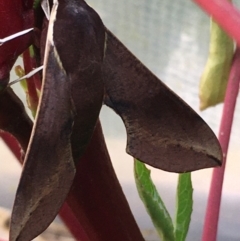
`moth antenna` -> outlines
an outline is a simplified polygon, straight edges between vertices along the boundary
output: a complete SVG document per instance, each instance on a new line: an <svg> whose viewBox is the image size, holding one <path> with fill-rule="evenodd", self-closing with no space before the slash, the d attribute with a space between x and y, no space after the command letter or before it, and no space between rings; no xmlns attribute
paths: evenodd
<svg viewBox="0 0 240 241"><path fill-rule="evenodd" d="M49 20L50 18L50 8L49 1L47 0L42 0L41 2L41 6L44 12L47 19Z"/></svg>
<svg viewBox="0 0 240 241"><path fill-rule="evenodd" d="M14 84L24 79L30 78L31 77L35 74L43 69L43 65L39 67L34 69L28 73L28 74L21 77L9 83L8 86L9 87Z"/></svg>
<svg viewBox="0 0 240 241"><path fill-rule="evenodd" d="M0 39L0 46L9 41L13 39L23 35L33 30L35 28L31 28L21 31L9 36L2 39Z"/></svg>

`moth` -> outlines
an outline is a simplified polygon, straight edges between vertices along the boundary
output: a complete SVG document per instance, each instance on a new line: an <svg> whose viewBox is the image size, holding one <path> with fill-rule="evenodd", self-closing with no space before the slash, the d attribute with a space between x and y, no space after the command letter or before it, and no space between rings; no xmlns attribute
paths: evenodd
<svg viewBox="0 0 240 241"><path fill-rule="evenodd" d="M97 13L82 0L55 0L51 12L45 50L42 88L39 105L29 144L26 152L24 166L17 192L11 220L10 240L27 241L32 239L48 227L57 214L68 193L75 175L75 167L91 138L103 103L113 109L122 119L125 125L127 133L127 152L134 157L154 167L173 172L187 172L204 168L219 166L222 162L222 155L220 146L214 134L204 121L182 100L175 94L153 74L105 27Z"/></svg>

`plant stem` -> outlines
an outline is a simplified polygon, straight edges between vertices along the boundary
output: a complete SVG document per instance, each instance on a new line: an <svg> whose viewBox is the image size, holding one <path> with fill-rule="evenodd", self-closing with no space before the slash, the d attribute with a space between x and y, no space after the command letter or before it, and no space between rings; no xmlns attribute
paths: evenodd
<svg viewBox="0 0 240 241"><path fill-rule="evenodd" d="M11 88L7 88L0 96L0 130L2 130L9 133L16 138L23 149L25 150L27 147L32 127L32 122L26 113L23 105L21 101L12 90ZM17 157L19 158L18 148L16 147L14 152ZM11 141L11 138L5 141Z"/></svg>
<svg viewBox="0 0 240 241"><path fill-rule="evenodd" d="M7 145L10 150L19 161L20 163L22 159L21 156L21 148L17 140L10 134L6 132L2 131L0 131L0 136L6 145Z"/></svg>
<svg viewBox="0 0 240 241"><path fill-rule="evenodd" d="M140 241L144 241L139 229L135 221L117 178L112 165L103 136L100 122L98 122L92 138L84 155L79 162L75 179L71 190L66 201L67 204L70 208L81 225L87 236L87 239L83 239L80 241L130 241L135 240ZM61 216L68 226L69 224L66 215L65 217Z"/></svg>
<svg viewBox="0 0 240 241"><path fill-rule="evenodd" d="M232 125L234 113L235 106L239 90L240 76L240 68L239 70L240 62L240 48L237 48L233 59L233 63L231 69L227 88L225 98L220 129L219 132L219 141L221 145L223 153L223 163L221 168L215 168L213 171L212 179L210 188L204 226L203 232L202 241L215 241L217 236L218 223L219 215L221 200L222 188L224 177L224 172L225 168L228 149L230 136Z"/></svg>
<svg viewBox="0 0 240 241"><path fill-rule="evenodd" d="M240 13L229 1L225 0L220 0L222 1L216 0L210 0L212 1L206 0L192 0L195 2L202 8L210 15L211 15L216 22L234 39L237 41L238 45L240 45L240 33L239 29L240 23Z"/></svg>
<svg viewBox="0 0 240 241"><path fill-rule="evenodd" d="M81 224L77 218L75 214L70 207L67 202L65 202L62 207L59 213L60 216L63 221L71 233L75 238L76 240L81 241L90 241L86 233Z"/></svg>

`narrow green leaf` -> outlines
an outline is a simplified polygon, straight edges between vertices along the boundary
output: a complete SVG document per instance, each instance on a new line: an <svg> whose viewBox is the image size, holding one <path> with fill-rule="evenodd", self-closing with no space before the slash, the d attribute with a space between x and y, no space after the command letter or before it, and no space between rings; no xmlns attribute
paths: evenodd
<svg viewBox="0 0 240 241"><path fill-rule="evenodd" d="M193 198L192 200L193 191L191 179L191 173L186 173L182 174L179 174L177 191L176 204L176 213L174 229L176 240L177 241L185 241L188 231L191 219L192 210L193 206Z"/></svg>
<svg viewBox="0 0 240 241"><path fill-rule="evenodd" d="M150 216L155 227L162 241L174 241L175 239L174 234L174 230L172 220L161 198L158 193L156 188L151 179L150 174L150 170L147 169L144 164L135 159L134 164L134 172L135 180L138 192L140 197L144 204L147 211Z"/></svg>

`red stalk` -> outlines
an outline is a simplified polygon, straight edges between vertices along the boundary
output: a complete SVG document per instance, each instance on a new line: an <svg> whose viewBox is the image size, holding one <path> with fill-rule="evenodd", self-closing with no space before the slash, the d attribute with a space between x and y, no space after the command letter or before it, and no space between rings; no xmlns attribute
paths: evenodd
<svg viewBox="0 0 240 241"><path fill-rule="evenodd" d="M19 161L23 160L21 158L21 148L17 140L10 134L6 132L2 131L0 131L0 136L11 151Z"/></svg>
<svg viewBox="0 0 240 241"><path fill-rule="evenodd" d="M62 207L59 213L60 216L63 221L68 228L71 233L76 240L81 241L90 241L88 237L81 224L77 218L75 212L74 214L70 206L65 202Z"/></svg>
<svg viewBox="0 0 240 241"><path fill-rule="evenodd" d="M235 107L237 96L239 91L240 75L240 68L239 70L240 62L240 48L237 48L234 56L225 97L224 106L222 116L221 124L219 132L219 141L221 145L224 159L223 164L221 168L215 168L213 171L212 179L210 188L204 226L203 232L202 241L215 241L217 236L218 224L219 214L221 201L222 187L224 178L224 174L228 149L229 142L232 125Z"/></svg>
<svg viewBox="0 0 240 241"><path fill-rule="evenodd" d="M130 241L135 240L140 241L144 241L139 229L133 217L130 209L122 190L114 171L105 143L100 123L100 121L96 127L91 141L84 155L79 162L77 169L77 173L71 190L65 204L70 208L81 225L87 237L77 240L88 241ZM61 216L68 226L70 222L63 215Z"/></svg>
<svg viewBox="0 0 240 241"><path fill-rule="evenodd" d="M195 2L204 10L210 15L211 15L216 22L234 39L235 39L239 46L240 44L240 30L239 32L240 26L240 13L229 1L225 0L192 0Z"/></svg>

